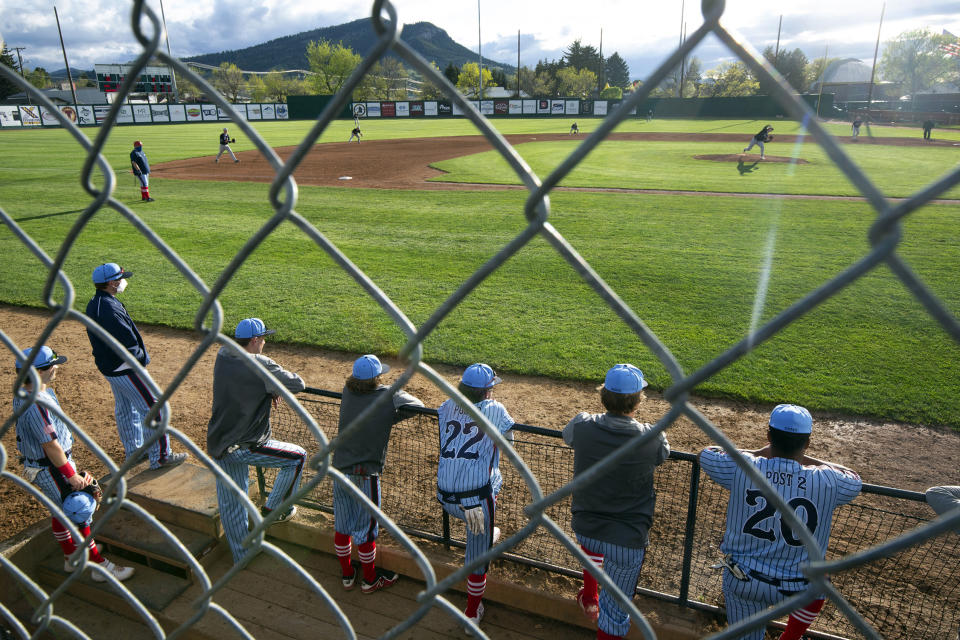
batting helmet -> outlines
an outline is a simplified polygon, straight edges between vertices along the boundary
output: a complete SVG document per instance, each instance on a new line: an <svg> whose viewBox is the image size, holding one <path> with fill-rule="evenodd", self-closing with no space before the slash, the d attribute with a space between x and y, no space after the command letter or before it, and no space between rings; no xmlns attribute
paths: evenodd
<svg viewBox="0 0 960 640"><path fill-rule="evenodd" d="M90 493L81 490L71 493L63 500L62 509L65 514L70 520L76 524L85 524L90 521L98 506L96 501Z"/></svg>

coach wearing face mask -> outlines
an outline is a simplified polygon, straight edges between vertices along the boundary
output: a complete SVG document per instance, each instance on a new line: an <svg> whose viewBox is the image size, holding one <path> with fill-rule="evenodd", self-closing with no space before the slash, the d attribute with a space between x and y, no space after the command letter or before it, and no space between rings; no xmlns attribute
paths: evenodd
<svg viewBox="0 0 960 640"><path fill-rule="evenodd" d="M115 416L119 435L127 457L131 456L144 444L144 419L157 400L147 380L131 367L113 347L88 328L87 332L93 351L96 366L109 382L115 398ZM121 344L140 365L146 367L150 360L138 329L117 296L125 290L132 274L115 263L105 263L93 270L92 278L97 292L86 307L86 315L94 321ZM146 450L151 469L176 466L188 458L186 453L171 453L168 435L164 434ZM157 425L162 419L162 411L157 414Z"/></svg>

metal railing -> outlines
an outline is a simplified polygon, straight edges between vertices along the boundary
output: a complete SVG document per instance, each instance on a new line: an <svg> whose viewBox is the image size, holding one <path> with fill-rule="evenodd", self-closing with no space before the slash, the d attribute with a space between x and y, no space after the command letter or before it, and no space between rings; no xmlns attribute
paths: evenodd
<svg viewBox="0 0 960 640"><path fill-rule="evenodd" d="M960 512L895 533L866 547L850 547L827 557L790 508L746 461L725 434L688 401L691 391L878 267L888 267L948 336L960 343L960 323L898 253L904 220L918 209L960 183L960 166L903 200L892 203L843 150L764 58L723 21L724 0L703 0L703 23L645 79L644 85L604 119L548 176L540 178L503 136L444 77L399 37L399 16L390 1L375 0L371 7L374 45L285 162L209 83L162 50L160 17L142 0L133 0L130 27L142 49L93 141L12 69L0 64L0 74L26 91L35 103L53 112L85 157L79 180L89 198L53 258L0 207L0 219L37 260L37 271L48 274L41 293L51 318L32 345L19 345L3 331L0 339L11 353L43 344L63 321L76 320L105 340L144 379L150 376L121 346L75 308L76 290L63 269L79 238L95 217L116 212L169 262L201 297L193 322L200 339L182 367L163 389L151 381L151 390L161 399L145 420L156 424L145 448L166 432L236 493L255 524L247 542L288 568L327 606L347 637L355 638L354 626L331 595L289 555L263 537L269 523L204 451L170 423L168 405L199 359L216 343L241 353L224 326L220 295L263 242L280 227L295 229L333 260L394 322L406 341L396 349L406 367L394 384L399 389L417 372L466 407L470 403L422 358L424 341L475 289L534 239L543 239L614 313L661 364L671 379L663 395L671 406L648 434L600 461L595 469L619 460L684 416L722 447L760 488L814 559L806 570L812 592L824 593L848 624L869 638L878 638L871 604L843 591L844 577L898 560L912 549L920 549L960 523ZM783 105L788 117L802 124L834 165L861 192L877 216L865 239L870 243L860 259L695 370L685 371L673 353L551 223L550 193L711 34L758 76L772 85L772 95ZM393 53L440 88L455 102L517 176L530 195L517 214L527 225L469 277L419 326L319 229L297 212L298 192L293 173L378 60ZM213 283L208 283L144 220L114 197L117 178L102 152L139 72L155 59L176 69L226 112L276 174L266 198L274 213L251 236ZM391 506L374 510L383 528L413 557L425 583L416 610L384 635L393 638L412 628L435 606L465 626L470 623L445 594L477 567L508 551L520 551L538 536L552 539L580 565L590 562L565 529L564 501L589 479L589 473L557 483L535 475L523 456L532 452L512 447L475 408L467 410L499 447L523 525L471 563L439 581L416 543L390 518ZM196 577L200 592L193 617L168 632L127 587L111 583L156 637L179 637L208 613L219 617L241 637L251 637L239 620L217 602L219 592L249 560L235 566L215 583L174 534L127 497L128 474L136 458L117 465L85 430L57 407L50 406L112 474L104 493L115 496L94 525L92 536L122 507L138 516L177 550ZM54 605L80 577L79 570L50 592L39 586L23 569L4 559L1 570L37 602L31 622L41 631L60 629L85 637L72 621L55 611ZM328 466L334 445L301 403L285 390L282 395L311 435L311 477L278 511L342 474ZM793 610L805 598L802 593L711 637L729 639ZM18 475L5 448L0 448L0 476L65 519L58 506ZM605 574L599 578L647 639L656 636L647 619ZM694 582L699 559L694 552L687 588L689 601L701 601L715 591ZM20 636L29 637L25 625L3 606L0 615ZM12 429L18 415L11 415L0 424L0 436ZM36 370L23 370L14 387L30 376L37 388ZM32 393L23 407L47 403ZM702 522L706 500L699 500L697 521ZM693 540L693 552L712 542ZM902 573L884 574L886 579L902 581ZM249 360L261 377L268 371Z"/></svg>

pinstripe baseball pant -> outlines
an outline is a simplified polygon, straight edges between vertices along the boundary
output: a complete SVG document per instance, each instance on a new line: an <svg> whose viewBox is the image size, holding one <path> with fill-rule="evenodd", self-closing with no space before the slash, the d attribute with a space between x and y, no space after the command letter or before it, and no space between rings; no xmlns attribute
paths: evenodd
<svg viewBox="0 0 960 640"><path fill-rule="evenodd" d="M144 380L134 370L127 370L120 376L106 376L115 397L115 415L119 436L124 448L126 457L129 458L144 444L144 431L151 428L143 423L144 418L157 400ZM147 449L150 466L152 469L160 466L170 453L169 436L165 434ZM162 419L162 410L157 416Z"/></svg>
<svg viewBox="0 0 960 640"><path fill-rule="evenodd" d="M240 448L226 454L216 461L223 470L247 496L249 488L249 466L256 466L280 469L265 505L269 509L273 509L290 496L299 486L306 455L305 449L295 444L268 439L264 444L247 448ZM249 532L249 519L240 497L217 479L217 496L221 522L235 562L239 562L247 551L240 545Z"/></svg>
<svg viewBox="0 0 960 640"><path fill-rule="evenodd" d="M603 570L623 593L632 599L635 592L645 555L645 549L626 547L598 540L578 534L577 539L581 546L592 553L604 555ZM630 629L630 615L623 611L607 590L603 589L600 594L598 627L609 635L624 637Z"/></svg>
<svg viewBox="0 0 960 640"><path fill-rule="evenodd" d="M806 588L806 582L788 582L783 585L779 586L751 578L747 580L739 580L732 575L729 569L724 569L722 585L726 606L728 626L749 617L769 607ZM765 624L740 636L740 640L763 640L765 631ZM823 598L825 594L820 594L816 598Z"/></svg>
<svg viewBox="0 0 960 640"><path fill-rule="evenodd" d="M468 565L475 558L486 552L491 548L495 518L496 496L481 499L480 505L483 510L485 522L485 532L477 536L466 529L466 547L464 564ZM465 521L464 512L460 505L441 501L443 508L450 515ZM473 574L486 574L489 565L483 565L472 570Z"/></svg>
<svg viewBox="0 0 960 640"><path fill-rule="evenodd" d="M378 535L378 522L371 512L358 500L345 489L339 480L334 480L333 495L335 526L336 532L351 536L355 544L360 545L377 540ZM358 475L346 474L347 478L376 506L381 506L380 489L380 475Z"/></svg>

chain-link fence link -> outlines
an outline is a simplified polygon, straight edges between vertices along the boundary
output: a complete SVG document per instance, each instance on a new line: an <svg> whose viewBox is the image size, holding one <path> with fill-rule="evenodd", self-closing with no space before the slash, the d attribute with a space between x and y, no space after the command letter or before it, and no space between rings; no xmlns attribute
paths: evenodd
<svg viewBox="0 0 960 640"><path fill-rule="evenodd" d="M42 345L62 321L74 319L105 340L132 367L149 380L144 369L107 333L74 308L76 290L61 268L83 230L102 210L114 209L170 262L203 299L195 315L195 328L204 337L168 387L151 389L160 399L146 419L158 424L146 447L166 433L178 440L222 481L239 490L201 448L169 424L168 403L203 353L217 343L238 349L224 331L220 295L254 251L284 222L290 223L337 263L390 317L408 340L399 353L407 368L393 386L398 388L419 372L446 394L470 406L422 357L422 344L445 318L487 278L535 238L542 238L569 264L665 367L672 381L663 395L672 405L652 431L603 460L595 469L622 459L685 415L734 457L741 468L756 483L815 560L804 570L810 581L807 593L825 593L837 610L836 616L869 638L879 637L873 605L843 588L847 577L862 571L880 571L895 586L904 576L892 575L905 553L914 554L960 522L960 512L871 545L845 549L839 558L828 557L786 503L736 449L725 434L688 403L690 391L880 265L888 266L951 338L960 341L960 324L897 253L903 218L960 182L959 168L894 206L853 162L763 58L723 23L724 1L703 1L704 23L646 79L642 89L623 102L547 177L540 179L516 151L441 74L399 38L398 17L391 3L377 0L371 10L377 42L285 163L257 132L205 80L161 50L161 20L142 0L135 0L131 17L132 31L143 48L93 142L11 68L0 66L0 73L23 88L33 100L53 113L85 153L81 182L91 199L53 258L0 209L2 220L42 264L48 275L43 294L52 316L34 346ZM877 215L868 237L871 248L861 259L694 372L685 372L674 355L550 223L549 193L711 33L719 39L759 77L771 82L774 95L873 207ZM398 56L446 92L509 165L530 193L523 210L528 225L465 281L422 325L416 327L398 306L325 235L296 211L298 191L291 175L373 65L389 52ZM254 144L276 174L268 195L274 213L250 239L210 286L148 224L113 196L117 178L101 152L122 104L140 72L153 58L170 65L206 92ZM533 535L551 539L579 564L590 561L568 535L564 505L575 488L584 485L592 475L537 477L526 460L474 407L470 414L502 450L502 466L513 474L510 487L522 526L471 564L438 581L426 556L389 516L392 504L375 510L382 526L415 560L427 585L419 597L420 608L386 634L392 638L413 627L434 606L467 624L466 618L446 597L450 586L463 581L472 570L504 552L539 544ZM109 579L157 637L182 635L205 614L213 612L242 637L250 637L239 622L216 601L217 594L245 565L238 564L215 583L170 530L127 497L128 474L136 459L117 466L84 430L56 407L41 399L48 410L57 413L112 473L105 494L115 495L92 528L93 537L121 508L131 511L159 532L182 556L203 590L195 616L168 632L122 583ZM330 467L331 443L312 415L289 392L282 393L312 438L311 478L280 507L314 494L331 477L343 479L342 473ZM51 592L45 591L20 568L3 559L5 578L14 580L39 601L33 622L43 629L65 628L78 637L86 637L70 620L56 614L52 606L80 576L77 571ZM240 497L256 524L248 541L286 566L326 603L348 637L355 637L354 627L331 595L280 548L264 539L265 522L248 498ZM719 632L715 638L730 638L791 611L806 599L801 592L762 614ZM34 486L22 480L5 449L0 454L2 475L63 518L59 507ZM612 593L646 637L654 637L653 628L629 599L603 574L599 583ZM26 638L30 634L6 607L1 610L9 625ZM15 387L29 377L37 389L36 369L22 371ZM0 332L4 345L12 352L24 348ZM18 416L12 415L2 423L2 434L12 428ZM39 401L34 391L25 406ZM909 610L893 612L893 616L909 616ZM716 595L717 588L695 587Z"/></svg>

